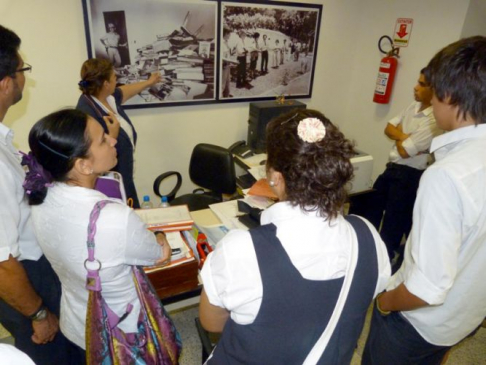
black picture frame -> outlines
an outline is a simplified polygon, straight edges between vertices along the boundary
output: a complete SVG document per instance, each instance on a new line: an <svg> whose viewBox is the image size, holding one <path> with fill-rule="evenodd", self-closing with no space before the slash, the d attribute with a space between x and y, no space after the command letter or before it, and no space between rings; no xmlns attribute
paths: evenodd
<svg viewBox="0 0 486 365"><path fill-rule="evenodd" d="M110 59L116 65L117 81L121 85L146 78L151 71L158 70L164 74L166 82L155 86L126 102L124 108L140 108L272 100L283 97L290 99L312 98L318 42L323 5L293 2L249 0L245 1L223 0L82 0L88 54L89 58L97 57ZM259 46L246 52L245 78L242 86L236 83L242 79L241 55L235 53L225 58L226 45L235 50L240 37L236 34L242 31L249 37L261 36L254 43L261 42L263 38L284 46L267 45L268 59L267 73L262 72L263 47ZM230 92L222 84L227 80L227 65L232 65L230 72ZM230 40L226 43L223 36L226 28L231 31ZM111 34L110 24L115 26L116 35ZM116 47L110 46L110 42L115 43Z"/></svg>
<svg viewBox="0 0 486 365"><path fill-rule="evenodd" d="M248 0L249 1L221 0L219 14L220 43L219 68L220 80L218 100L222 102L273 100L282 96L289 99L311 98L312 92L322 12L322 4L306 4L294 2L264 1ZM228 76L227 68L230 68L230 91L225 90L225 82ZM246 57L239 53L238 43L243 44L246 51ZM226 43L224 39L226 31L231 32ZM246 64L246 69L242 65L242 59ZM241 37L246 37L242 43Z"/></svg>
<svg viewBox="0 0 486 365"><path fill-rule="evenodd" d="M117 77L117 84L121 85L146 79L152 71L159 70L164 76L165 82L154 86L127 101L124 108L139 108L217 103L217 62L218 2L214 0L82 0L88 53L88 58L107 58L114 64Z"/></svg>

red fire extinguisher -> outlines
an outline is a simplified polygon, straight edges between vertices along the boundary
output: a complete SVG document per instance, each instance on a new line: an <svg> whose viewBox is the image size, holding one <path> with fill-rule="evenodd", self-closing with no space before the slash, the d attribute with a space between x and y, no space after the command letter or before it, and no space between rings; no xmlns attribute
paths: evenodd
<svg viewBox="0 0 486 365"><path fill-rule="evenodd" d="M386 53L386 56L381 60L374 93L373 101L376 103L385 104L389 103L390 98L396 71L397 69L398 63L397 59L398 57L399 48L392 47L392 50ZM380 42L384 37L390 38L385 36L380 38ZM381 51L381 47L379 43L379 47Z"/></svg>

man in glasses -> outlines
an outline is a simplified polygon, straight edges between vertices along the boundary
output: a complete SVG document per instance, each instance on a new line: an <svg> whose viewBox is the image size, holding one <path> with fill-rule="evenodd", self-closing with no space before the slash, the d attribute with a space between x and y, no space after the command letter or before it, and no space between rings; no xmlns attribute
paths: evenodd
<svg viewBox="0 0 486 365"><path fill-rule="evenodd" d="M120 44L121 37L116 31L116 26L112 23L108 23L108 32L100 39L101 43L105 46L107 54L109 59L112 63L114 67L121 67L121 58L120 53L118 47L126 47L126 43Z"/></svg>
<svg viewBox="0 0 486 365"><path fill-rule="evenodd" d="M36 364L67 363L67 341L59 331L58 318L60 305L61 287L58 279L42 252L34 234L30 213L30 209L24 196L22 184L26 173L20 164L20 155L13 145L13 131L2 123L10 107L20 101L25 83L25 73L30 72L32 67L24 62L18 52L21 40L15 33L0 25L0 203L0 323L15 337L15 346L29 355Z"/></svg>

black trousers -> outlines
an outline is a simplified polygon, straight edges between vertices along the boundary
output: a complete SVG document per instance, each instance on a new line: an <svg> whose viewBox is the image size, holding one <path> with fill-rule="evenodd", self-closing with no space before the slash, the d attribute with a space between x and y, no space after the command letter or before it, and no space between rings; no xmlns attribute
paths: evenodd
<svg viewBox="0 0 486 365"><path fill-rule="evenodd" d="M236 86L238 87L242 87L245 85L246 81L246 55L244 56L237 57L237 59L239 63L237 67L237 79Z"/></svg>
<svg viewBox="0 0 486 365"><path fill-rule="evenodd" d="M264 72L268 72L268 51L262 51L261 58L261 71Z"/></svg>
<svg viewBox="0 0 486 365"><path fill-rule="evenodd" d="M58 332L53 341L44 345L37 345L31 339L33 332L31 320L14 309L2 300L0 300L0 323L11 333L15 340L15 347L27 354L34 361L36 365L69 364L80 364L78 357L71 352L74 345L64 337L62 333ZM26 260L20 261L23 266L32 285L37 294L42 298L43 302L52 313L59 317L60 311L61 285L57 276L46 258L43 256L37 261Z"/></svg>
<svg viewBox="0 0 486 365"><path fill-rule="evenodd" d="M386 245L390 259L394 258L394 251L399 249L403 235L408 236L412 227L413 209L419 184L423 171L403 165L392 163L388 163L385 171L377 179L373 187L375 191L368 196L360 200L359 204L355 205L351 204L350 213L360 215L364 217L370 221L380 233L381 237Z"/></svg>
<svg viewBox="0 0 486 365"><path fill-rule="evenodd" d="M438 346L428 343L400 313L394 312L385 317L378 312L375 304L369 335L367 340L362 358L362 365L408 365L412 364L417 365L439 365L449 349L449 346Z"/></svg>

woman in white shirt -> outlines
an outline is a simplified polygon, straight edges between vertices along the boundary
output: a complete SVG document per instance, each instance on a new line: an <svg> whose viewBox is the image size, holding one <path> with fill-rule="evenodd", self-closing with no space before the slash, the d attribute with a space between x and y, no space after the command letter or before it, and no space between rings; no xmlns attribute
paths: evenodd
<svg viewBox="0 0 486 365"><path fill-rule="evenodd" d="M29 135L29 144L32 152L24 157L23 163L29 167L24 185L32 210L33 223L40 246L61 281L62 289L60 324L61 331L78 348L80 356L84 356L85 344L85 327L88 292L85 288L86 272L84 262L88 256L87 247L87 229L91 212L96 202L109 199L94 189L96 178L117 164L116 140L105 133L99 123L81 111L69 109L50 114L35 124ZM104 298L112 310L120 317L124 314L129 303L133 304L133 310L118 326L126 332L136 332L140 306L132 276L131 265L151 265L170 261L170 248L163 234L155 236L129 207L118 201L108 205L103 209L97 224L96 245L96 257L101 263L100 274Z"/></svg>
<svg viewBox="0 0 486 365"><path fill-rule="evenodd" d="M222 332L222 336L207 363L246 363L283 364L322 363L349 363L362 328L367 310L374 296L384 289L391 273L386 249L378 233L369 222L355 216L344 217L342 212L347 196L345 187L354 174L350 159L355 153L352 143L320 112L307 109L296 109L273 120L267 127L267 181L280 201L262 213L260 227L247 231L237 230L229 232L208 257L201 274L204 285L200 306L200 318L203 326L211 332Z"/></svg>

